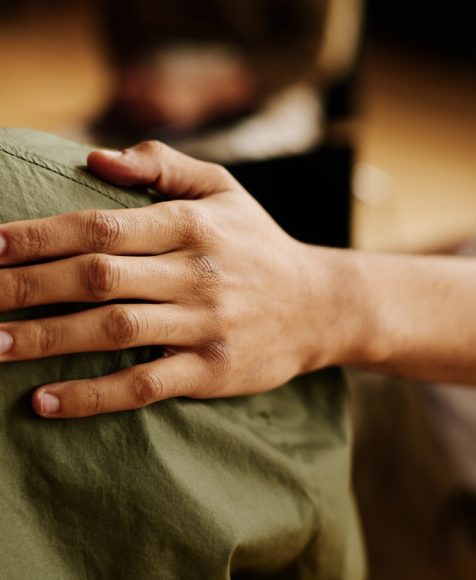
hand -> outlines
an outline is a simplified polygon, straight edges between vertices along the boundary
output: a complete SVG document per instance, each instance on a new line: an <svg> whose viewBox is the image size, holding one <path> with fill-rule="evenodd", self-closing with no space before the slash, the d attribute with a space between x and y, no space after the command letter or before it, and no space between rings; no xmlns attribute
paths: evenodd
<svg viewBox="0 0 476 580"><path fill-rule="evenodd" d="M224 168L195 160L155 142L146 142L121 153L93 152L87 162L92 173L119 185L150 185L173 200L139 209L73 212L50 218L6 224L0 227L0 265L5 266L48 259L48 263L0 269L0 311L50 303L79 302L99 303L114 300L139 300L143 303L106 305L78 313L44 319L0 324L0 362L32 359L76 352L109 351L145 345L163 345L166 357L97 379L77 380L43 386L35 391L32 401L36 413L50 418L79 417L138 408L170 397L183 396L198 398L235 396L261 392L279 386L292 377L326 362L325 356L316 357L311 313L308 248L287 235ZM321 273L321 286L325 287L325 267ZM324 307L322 321L331 315Z"/></svg>

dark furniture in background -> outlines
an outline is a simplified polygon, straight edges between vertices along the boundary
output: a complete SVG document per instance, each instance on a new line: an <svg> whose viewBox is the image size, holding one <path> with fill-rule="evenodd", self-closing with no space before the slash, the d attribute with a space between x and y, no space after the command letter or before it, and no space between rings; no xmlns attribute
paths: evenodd
<svg viewBox="0 0 476 580"><path fill-rule="evenodd" d="M326 144L299 156L277 158L259 162L249 162L228 166L229 170L289 234L304 242L315 244L339 247L347 247L350 242L351 194L351 182L353 159L353 152L350 145L342 144Z"/></svg>

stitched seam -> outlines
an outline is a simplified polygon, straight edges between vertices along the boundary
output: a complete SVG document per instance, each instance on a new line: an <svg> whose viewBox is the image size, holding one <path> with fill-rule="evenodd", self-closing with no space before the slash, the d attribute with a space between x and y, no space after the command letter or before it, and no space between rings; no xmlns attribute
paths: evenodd
<svg viewBox="0 0 476 580"><path fill-rule="evenodd" d="M87 188L118 204L125 208L128 208L128 206L109 195L91 185L88 184L80 180L65 174L58 169L54 169L48 165L46 160L41 158L43 164L35 160L27 158L27 157L17 153L14 153L6 149L0 145L0 151L15 158L20 159L26 162L51 172L82 186ZM61 164L57 165L67 168L68 167Z"/></svg>

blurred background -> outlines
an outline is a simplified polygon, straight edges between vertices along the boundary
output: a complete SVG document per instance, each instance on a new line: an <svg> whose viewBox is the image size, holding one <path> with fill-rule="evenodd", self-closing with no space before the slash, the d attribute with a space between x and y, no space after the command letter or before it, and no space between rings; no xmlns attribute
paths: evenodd
<svg viewBox="0 0 476 580"><path fill-rule="evenodd" d="M364 27L365 44L359 65L358 116L354 118L358 148L358 166L354 204L353 239L356 246L368 249L423 251L448 246L476 233L476 198L474 191L476 164L474 160L476 81L474 72L475 44L471 23L469 3L457 0L447 7L404 1L383 3L373 0L368 3ZM91 123L103 110L114 88L114 72L100 14L93 3L74 1L26 1L2 0L3 8L0 25L0 71L3 79L0 94L0 124L4 126L26 126L67 134Z"/></svg>
<svg viewBox="0 0 476 580"><path fill-rule="evenodd" d="M442 4L401 0L359 0L233 1L152 0L104 2L4 0L0 1L0 126L32 127L94 144L119 146L147 137L161 138L190 153L225 163L287 230L304 241L380 251L474 253L476 233L476 44L470 3L460 0ZM356 489L372 579L476 579L476 478L473 446L476 436L476 398L471 391L400 383L367 375L352 375L356 433Z"/></svg>

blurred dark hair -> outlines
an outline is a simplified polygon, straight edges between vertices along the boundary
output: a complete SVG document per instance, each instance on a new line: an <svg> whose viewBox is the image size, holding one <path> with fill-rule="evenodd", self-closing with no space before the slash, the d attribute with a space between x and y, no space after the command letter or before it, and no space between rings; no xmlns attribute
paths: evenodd
<svg viewBox="0 0 476 580"><path fill-rule="evenodd" d="M103 18L108 35L111 40L112 56L118 62L122 63L140 58L159 49L164 45L182 42L228 43L239 49L256 70L265 91L274 91L300 78L313 75L316 61L316 52L324 32L327 0L224 0L135 0L103 0Z"/></svg>

